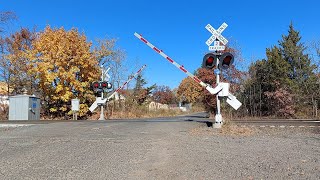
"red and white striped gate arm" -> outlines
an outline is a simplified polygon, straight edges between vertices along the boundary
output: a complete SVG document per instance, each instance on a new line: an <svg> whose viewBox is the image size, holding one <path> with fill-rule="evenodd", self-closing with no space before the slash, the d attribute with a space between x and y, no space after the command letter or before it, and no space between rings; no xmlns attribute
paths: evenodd
<svg viewBox="0 0 320 180"><path fill-rule="evenodd" d="M106 97L106 101L110 101L108 100L110 99L118 92L126 85L137 75L140 73L141 73L141 71L147 66L145 65L144 65L133 75L120 87L116 90L107 98Z"/></svg>
<svg viewBox="0 0 320 180"><path fill-rule="evenodd" d="M168 56L161 50L156 47L144 38L142 36L135 32L134 35L143 42L167 60L172 64L185 73L195 81L201 85L203 87L207 88L208 86L209 85L203 82L197 77L192 74L188 71L181 65L180 65L177 63L172 59Z"/></svg>

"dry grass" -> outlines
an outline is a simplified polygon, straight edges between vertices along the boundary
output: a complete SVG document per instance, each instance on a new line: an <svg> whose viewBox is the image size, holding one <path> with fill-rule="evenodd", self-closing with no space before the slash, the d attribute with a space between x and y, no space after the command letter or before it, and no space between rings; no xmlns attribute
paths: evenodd
<svg viewBox="0 0 320 180"><path fill-rule="evenodd" d="M208 136L217 135L220 133L215 129L214 129L211 127L196 127L198 128L194 128L189 131L190 136L191 135L198 136Z"/></svg>
<svg viewBox="0 0 320 180"><path fill-rule="evenodd" d="M190 135L201 136L209 136L218 135L231 136L244 137L253 135L257 132L252 128L246 127L242 127L229 123L227 123L223 125L221 129L217 129L210 127L205 126L201 126L196 128L191 129L189 132Z"/></svg>
<svg viewBox="0 0 320 180"><path fill-rule="evenodd" d="M0 121L7 120L8 120L9 109L10 108L6 105L1 104L0 107Z"/></svg>
<svg viewBox="0 0 320 180"><path fill-rule="evenodd" d="M109 119L128 119L145 118L164 117L170 117L179 115L186 114L186 113L179 110L162 110L148 111L147 109L143 108L133 108L133 109L125 111L116 111L112 112L112 116L110 112L109 113L111 116L110 115ZM91 120L95 120L99 119L100 115L100 113L98 110L97 112L93 114L90 118ZM105 115L106 119L108 117L108 113L106 111Z"/></svg>
<svg viewBox="0 0 320 180"><path fill-rule="evenodd" d="M220 131L220 134L224 135L235 136L250 136L254 134L255 134L255 130L251 128L247 127L240 127L236 125L227 124L223 126Z"/></svg>

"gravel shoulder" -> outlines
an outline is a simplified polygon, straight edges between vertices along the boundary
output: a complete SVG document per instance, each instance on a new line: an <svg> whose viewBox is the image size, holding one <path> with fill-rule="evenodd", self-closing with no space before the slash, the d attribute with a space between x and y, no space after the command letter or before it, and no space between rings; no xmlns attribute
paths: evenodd
<svg viewBox="0 0 320 180"><path fill-rule="evenodd" d="M320 133L319 128L298 128L294 129L286 128L258 129L260 128L232 129L232 133L208 128L205 123L189 122L111 122L62 122L11 128L0 128L0 179L320 179Z"/></svg>

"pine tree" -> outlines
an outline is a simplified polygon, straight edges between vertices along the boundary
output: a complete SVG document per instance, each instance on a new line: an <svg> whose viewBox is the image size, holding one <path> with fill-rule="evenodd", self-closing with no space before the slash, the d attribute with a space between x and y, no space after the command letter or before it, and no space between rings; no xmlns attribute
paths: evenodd
<svg viewBox="0 0 320 180"><path fill-rule="evenodd" d="M143 78L141 74L139 74L138 76L137 74L135 89L134 87L134 92L136 92L142 89L144 85L148 84L147 83L145 79Z"/></svg>
<svg viewBox="0 0 320 180"><path fill-rule="evenodd" d="M311 58L304 52L306 48L302 42L301 44L301 37L299 32L295 30L292 22L289 27L288 36L282 36L282 40L279 43L281 50L282 55L287 62L290 66L289 67L288 75L292 82L292 89L294 90L297 109L301 109L301 107L305 107L306 103L311 105L314 98L314 93L316 90L314 85L317 80L315 72L316 66L311 63Z"/></svg>
<svg viewBox="0 0 320 180"><path fill-rule="evenodd" d="M251 65L249 72L250 78L245 85L245 97L247 97L246 101L244 102L247 108L252 115L256 115L257 108L261 110L263 115L293 116L296 110L306 114L308 109L312 109L311 106L314 102L316 98L317 92L315 84L317 79L314 69L317 67L311 63L311 60L308 55L304 53L306 47L300 42L301 38L298 31L296 31L291 23L289 27L288 35L283 35L281 40L279 42L279 46L275 46L266 49L267 60L258 61Z"/></svg>
<svg viewBox="0 0 320 180"><path fill-rule="evenodd" d="M311 60L308 55L304 53L304 52L306 48L303 43L300 43L301 37L299 32L295 30L292 23L291 23L289 27L288 35L287 36L283 35L281 41L279 41L280 48L282 55L287 63L290 65L288 73L289 78L291 79L296 86L300 92L304 90L304 83L311 79L314 74L315 66L311 64Z"/></svg>

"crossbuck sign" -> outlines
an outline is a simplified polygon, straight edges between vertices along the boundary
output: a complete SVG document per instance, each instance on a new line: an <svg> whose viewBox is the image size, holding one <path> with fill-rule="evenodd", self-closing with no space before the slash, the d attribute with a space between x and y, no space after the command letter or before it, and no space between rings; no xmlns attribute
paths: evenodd
<svg viewBox="0 0 320 180"><path fill-rule="evenodd" d="M228 25L225 23L224 23L216 30L209 24L205 27L212 35L206 42L206 43L209 47L209 50L212 51L216 51L225 50L225 46L228 42L228 40L220 34L227 28ZM213 47L211 45L214 41L215 42ZM220 41L223 44L223 46L220 45ZM219 41L215 41L217 40L219 40Z"/></svg>

